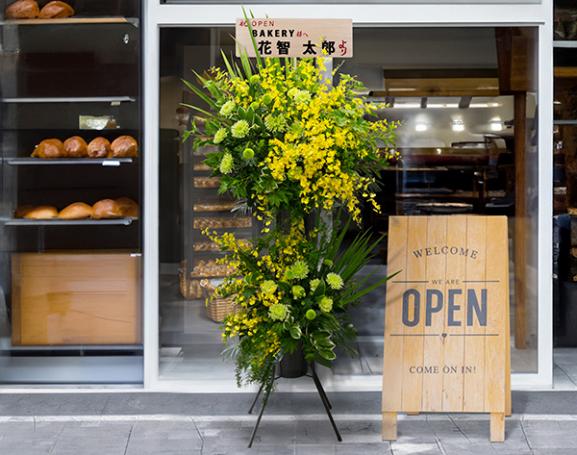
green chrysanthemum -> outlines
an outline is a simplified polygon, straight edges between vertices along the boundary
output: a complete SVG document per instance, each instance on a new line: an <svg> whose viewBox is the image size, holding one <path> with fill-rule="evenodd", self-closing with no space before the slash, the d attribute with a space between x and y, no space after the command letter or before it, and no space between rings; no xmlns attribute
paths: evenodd
<svg viewBox="0 0 577 455"><path fill-rule="evenodd" d="M284 321L288 315L288 311L287 306L279 303L277 303L272 305L269 309L269 315L271 319L280 321Z"/></svg>
<svg viewBox="0 0 577 455"><path fill-rule="evenodd" d="M297 285L293 285L291 290L294 298L297 299L299 299L305 297L306 293L305 289L301 286Z"/></svg>
<svg viewBox="0 0 577 455"><path fill-rule="evenodd" d="M300 260L295 261L287 270L284 277L288 280L294 280L303 279L307 276L309 272L309 268L307 262Z"/></svg>
<svg viewBox="0 0 577 455"><path fill-rule="evenodd" d="M287 125L286 118L281 115L274 115L270 114L265 117L264 121L266 129L274 133L278 132L282 132L286 130Z"/></svg>
<svg viewBox="0 0 577 455"><path fill-rule="evenodd" d="M234 138L242 139L243 138L248 134L250 130L250 126L246 120L240 120L238 121L232 125L231 129L231 133Z"/></svg>
<svg viewBox="0 0 577 455"><path fill-rule="evenodd" d="M262 292L266 295L271 295L275 293L278 287L276 283L272 280L265 280L260 284L260 288Z"/></svg>
<svg viewBox="0 0 577 455"><path fill-rule="evenodd" d="M328 267L332 267L334 264L332 260L328 259L324 259L323 263Z"/></svg>
<svg viewBox="0 0 577 455"><path fill-rule="evenodd" d="M255 85L253 84L258 84L260 81L260 76L257 74L253 74L249 79L249 83Z"/></svg>
<svg viewBox="0 0 577 455"><path fill-rule="evenodd" d="M234 101L228 101L222 105L219 112L222 116L227 117L227 118L231 116L234 111L236 107L236 105Z"/></svg>
<svg viewBox="0 0 577 455"><path fill-rule="evenodd" d="M306 319L310 320L311 321L315 319L317 315L315 310L311 309L309 309L305 314Z"/></svg>
<svg viewBox="0 0 577 455"><path fill-rule="evenodd" d="M234 164L233 156L229 153L225 153L222 158L219 167L219 171L223 174L228 174L232 172Z"/></svg>
<svg viewBox="0 0 577 455"><path fill-rule="evenodd" d="M302 104L309 103L311 100L311 95L309 91L307 90L301 90L294 88L290 90L289 89L288 95L294 100L296 104Z"/></svg>
<svg viewBox="0 0 577 455"><path fill-rule="evenodd" d="M317 288L321 282L321 280L319 279L312 279L309 284L311 292L315 292Z"/></svg>
<svg viewBox="0 0 577 455"><path fill-rule="evenodd" d="M330 288L334 290L339 290L343 288L344 284L343 280L341 276L335 273L328 273L326 277L326 281Z"/></svg>
<svg viewBox="0 0 577 455"><path fill-rule="evenodd" d="M242 154L243 158L243 159L248 160L252 160L250 159L254 158L255 153L253 149L251 148L245 148Z"/></svg>
<svg viewBox="0 0 577 455"><path fill-rule="evenodd" d="M331 311L333 307L333 302L332 298L325 296L319 300L318 304L321 311L327 313Z"/></svg>
<svg viewBox="0 0 577 455"><path fill-rule="evenodd" d="M226 129L224 128L220 128L215 134L213 140L214 144L219 144L226 138L228 134Z"/></svg>

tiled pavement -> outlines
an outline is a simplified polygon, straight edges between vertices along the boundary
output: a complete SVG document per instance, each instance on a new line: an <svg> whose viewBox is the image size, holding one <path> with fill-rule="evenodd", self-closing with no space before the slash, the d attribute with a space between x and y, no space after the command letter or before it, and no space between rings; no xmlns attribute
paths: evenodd
<svg viewBox="0 0 577 455"><path fill-rule="evenodd" d="M381 442L379 433L380 423L376 417L349 420L342 418L337 421L344 439L342 443L337 443L327 421L315 420L276 419L264 421L252 449L246 448L253 425L249 420L221 420L209 421L201 419L118 421L46 421L0 422L0 453L8 455L200 455L350 455L405 454L436 455L492 454L501 455L575 455L577 451L577 420L525 420L516 416L507 421L507 437L505 443L489 443L488 438L488 423L487 419L442 416L430 417L410 417L401 421L399 439L394 443Z"/></svg>
<svg viewBox="0 0 577 455"><path fill-rule="evenodd" d="M490 454L503 455L577 455L577 392L514 392L514 414L507 422L505 443L493 444L488 441L489 424L485 415L438 415L402 416L399 423L399 439L391 444L380 441L379 393L338 393L330 394L344 442L338 444L317 397L309 394L274 394L252 450L247 448L255 417L245 414L251 399L249 394L216 395L137 393L77 394L0 394L0 455L259 455L263 454L276 455L377 455L437 454L442 455Z"/></svg>

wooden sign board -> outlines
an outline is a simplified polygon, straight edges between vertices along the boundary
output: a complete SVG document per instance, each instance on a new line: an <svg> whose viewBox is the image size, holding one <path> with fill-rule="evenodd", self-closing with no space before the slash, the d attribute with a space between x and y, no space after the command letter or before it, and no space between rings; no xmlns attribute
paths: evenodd
<svg viewBox="0 0 577 455"><path fill-rule="evenodd" d="M300 57L305 58L324 57L351 58L353 54L353 43L352 20L348 19L286 19L256 18L250 20L252 31L260 57ZM256 56L248 25L246 19L237 19L235 32L236 38L236 56L240 56L241 50L245 50L250 57Z"/></svg>
<svg viewBox="0 0 577 455"><path fill-rule="evenodd" d="M401 272L387 282L386 296L382 408L383 416L383 439L396 440L396 413L445 412L490 413L491 441L504 441L504 416L510 414L510 375L508 231L506 216L412 216L390 218L388 240L388 273Z"/></svg>

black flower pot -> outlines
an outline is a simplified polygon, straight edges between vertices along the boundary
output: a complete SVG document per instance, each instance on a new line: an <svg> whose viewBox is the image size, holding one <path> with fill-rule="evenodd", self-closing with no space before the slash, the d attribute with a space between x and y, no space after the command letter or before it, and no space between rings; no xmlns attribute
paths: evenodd
<svg viewBox="0 0 577 455"><path fill-rule="evenodd" d="M282 358L279 363L279 373L280 377L285 378L298 378L306 375L308 371L308 364L305 358L303 350L299 347L292 353L288 354L284 354Z"/></svg>

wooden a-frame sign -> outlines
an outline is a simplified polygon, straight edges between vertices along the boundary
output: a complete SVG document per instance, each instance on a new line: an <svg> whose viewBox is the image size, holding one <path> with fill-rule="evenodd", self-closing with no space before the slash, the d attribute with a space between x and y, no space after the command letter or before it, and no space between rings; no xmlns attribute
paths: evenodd
<svg viewBox="0 0 577 455"><path fill-rule="evenodd" d="M382 410L384 440L395 440L397 436L397 413L417 414L422 412L475 413L490 413L490 441L504 441L506 415L511 415L510 368L508 243L507 219L503 216L428 216L390 217L388 240L388 272L400 272L387 282L385 320Z"/></svg>

